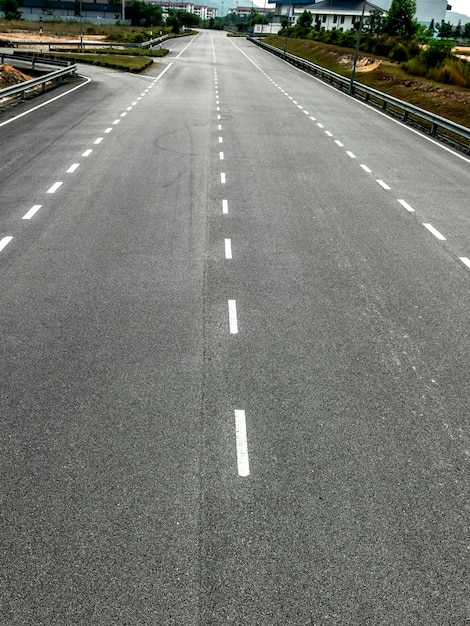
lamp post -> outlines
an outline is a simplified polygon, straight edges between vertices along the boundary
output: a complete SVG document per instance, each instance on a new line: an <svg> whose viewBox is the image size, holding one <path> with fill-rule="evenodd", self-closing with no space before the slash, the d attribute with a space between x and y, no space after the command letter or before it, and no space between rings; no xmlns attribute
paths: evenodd
<svg viewBox="0 0 470 626"><path fill-rule="evenodd" d="M349 95L353 96L354 92L354 80L360 44L361 34L365 10L366 0L364 0L361 13L359 25L356 45L354 58L353 63L351 76L349 90Z"/></svg>
<svg viewBox="0 0 470 626"><path fill-rule="evenodd" d="M39 26L40 44L40 49L41 55L43 51L42 44L43 28L42 21L42 16L40 16L39 19Z"/></svg>
<svg viewBox="0 0 470 626"><path fill-rule="evenodd" d="M286 52L287 46L288 30L290 26L291 17L290 14L291 14L292 0L289 4L289 10L287 20L287 24L285 37L283 53L283 58L285 59Z"/></svg>
<svg viewBox="0 0 470 626"><path fill-rule="evenodd" d="M80 8L79 6L80 12L80 51L83 52L83 24L82 5L82 0L80 0Z"/></svg>

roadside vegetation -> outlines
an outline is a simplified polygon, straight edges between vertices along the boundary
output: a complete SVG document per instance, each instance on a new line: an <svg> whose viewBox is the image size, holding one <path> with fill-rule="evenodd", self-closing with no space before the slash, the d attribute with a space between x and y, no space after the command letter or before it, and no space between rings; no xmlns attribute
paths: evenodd
<svg viewBox="0 0 470 626"><path fill-rule="evenodd" d="M456 33L462 42L465 36L470 40L470 23L460 27L452 27L444 23L435 27L432 22L428 28L418 24L414 18L416 7L415 0L393 0L387 16L383 17L380 11L373 11L363 24L360 43L360 55L356 80L374 88L470 127L470 62L470 48L466 55L456 51ZM287 51L345 76L350 75L358 34L356 29L348 32L321 30L321 22L314 23L312 14L305 10L295 26L287 27L287 19L279 35L266 37L265 42L282 49L286 46Z"/></svg>

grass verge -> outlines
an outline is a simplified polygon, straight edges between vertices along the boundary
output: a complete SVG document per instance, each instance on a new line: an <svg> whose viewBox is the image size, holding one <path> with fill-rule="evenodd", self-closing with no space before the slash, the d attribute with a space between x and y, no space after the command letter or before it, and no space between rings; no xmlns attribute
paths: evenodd
<svg viewBox="0 0 470 626"><path fill-rule="evenodd" d="M398 63L392 63L389 59L369 54L360 54L360 58L365 58L380 61L379 66L372 70L356 73L356 81L376 89L443 117L470 128L470 89L461 87L453 87L434 81L410 75ZM346 77L351 76L351 63L354 53L354 49L300 39L287 39L287 52L303 58ZM269 36L264 41L283 50L285 41L284 37L276 36Z"/></svg>

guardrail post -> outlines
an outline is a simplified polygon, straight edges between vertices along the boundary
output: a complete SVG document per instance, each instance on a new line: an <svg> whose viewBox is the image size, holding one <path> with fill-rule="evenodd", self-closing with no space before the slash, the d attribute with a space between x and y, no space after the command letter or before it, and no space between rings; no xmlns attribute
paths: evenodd
<svg viewBox="0 0 470 626"><path fill-rule="evenodd" d="M25 90L23 90L20 92L20 96L21 100L24 100L25 98Z"/></svg>
<svg viewBox="0 0 470 626"><path fill-rule="evenodd" d="M430 134L433 136L435 136L437 131L437 125L436 123L432 123L431 130L430 129Z"/></svg>

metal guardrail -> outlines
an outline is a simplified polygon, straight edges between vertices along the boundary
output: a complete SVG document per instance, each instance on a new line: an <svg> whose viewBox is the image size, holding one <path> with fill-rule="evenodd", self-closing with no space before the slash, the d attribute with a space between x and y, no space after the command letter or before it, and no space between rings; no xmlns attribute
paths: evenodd
<svg viewBox="0 0 470 626"><path fill-rule="evenodd" d="M58 41L51 42L31 41L10 41L14 46L20 48L26 46L40 47L51 51L58 46L66 46L70 48L84 49L89 48L96 48L103 47L112 49L113 48L148 48L157 45L168 38L168 34L145 42L139 43L101 42L103 41L96 42Z"/></svg>
<svg viewBox="0 0 470 626"><path fill-rule="evenodd" d="M34 71L37 65L55 66L64 67L71 65L71 62L64 61L55 59L44 58L35 56L34 53L30 54L16 54L0 53L0 63L3 64L5 60L9 60L13 61L12 65L15 65L15 62L26 63L31 64L31 70Z"/></svg>
<svg viewBox="0 0 470 626"><path fill-rule="evenodd" d="M380 108L396 117L400 117L403 122L418 125L432 136L445 138L456 144L470 155L470 129L464 126L403 101L355 81L354 81L351 95ZM344 92L349 92L350 86L350 80L345 77L302 58L288 53L280 49L262 42L250 36L249 41L284 59L292 64L321 78Z"/></svg>
<svg viewBox="0 0 470 626"><path fill-rule="evenodd" d="M64 76L69 76L67 75L76 76L77 67L74 63L58 70L24 82L0 90L0 99L13 96L20 94L21 99L24 99L26 91L36 87L41 86L43 92L46 91L46 84L55 81L61 84Z"/></svg>

